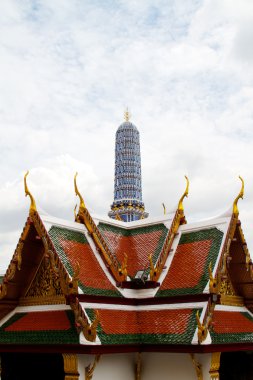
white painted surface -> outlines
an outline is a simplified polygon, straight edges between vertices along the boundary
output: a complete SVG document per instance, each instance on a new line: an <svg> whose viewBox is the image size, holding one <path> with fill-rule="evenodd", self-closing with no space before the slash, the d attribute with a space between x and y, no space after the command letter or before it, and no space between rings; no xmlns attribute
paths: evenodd
<svg viewBox="0 0 253 380"><path fill-rule="evenodd" d="M197 378L195 369L189 354L165 353L158 353L150 352L150 353L141 353L141 380L196 380ZM112 354L102 355L93 375L93 380L134 380L137 356L137 353L129 353L125 354ZM211 354L199 354L194 357L202 364L203 376L203 380L209 380L209 374ZM87 355L78 355L78 366L81 380L85 380L85 367L94 361L95 356Z"/></svg>
<svg viewBox="0 0 253 380"><path fill-rule="evenodd" d="M120 227L126 229L126 230L131 229L148 226L163 223L168 227L166 228L170 228L173 219L175 215L175 212L170 213L172 214L168 214L155 217L150 217L143 219L138 220L129 222L125 222L110 218L109 216L102 216L92 215L93 219L96 224L100 223L99 222Z"/></svg>
<svg viewBox="0 0 253 380"><path fill-rule="evenodd" d="M195 358L202 366L203 380L210 380L210 376L209 372L211 364L211 353L206 353L208 354L195 354Z"/></svg>
<svg viewBox="0 0 253 380"><path fill-rule="evenodd" d="M202 311L200 319L202 323L204 321L203 320L205 312L207 306L207 302L184 303L172 304L165 304L143 305L129 305L113 304L80 302L81 307L82 306L84 313L86 309L90 308L94 309L117 310L136 311L159 310L179 310L186 309L201 308L204 310Z"/></svg>

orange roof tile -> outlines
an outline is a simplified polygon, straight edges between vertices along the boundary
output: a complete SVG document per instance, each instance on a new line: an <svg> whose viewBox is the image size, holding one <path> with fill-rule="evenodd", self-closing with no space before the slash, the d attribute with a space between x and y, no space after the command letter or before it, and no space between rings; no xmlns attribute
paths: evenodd
<svg viewBox="0 0 253 380"><path fill-rule="evenodd" d="M138 311L116 310L99 310L100 322L102 329L107 334L180 334L184 333L187 328L191 315L193 309L181 309L179 310L160 310Z"/></svg>
<svg viewBox="0 0 253 380"><path fill-rule="evenodd" d="M176 251L173 261L166 277L161 286L161 289L189 288L195 286L199 282L202 275L204 271L206 260L208 254L213 240L206 240L204 241L200 241L183 244L179 245Z"/></svg>
<svg viewBox="0 0 253 380"><path fill-rule="evenodd" d="M215 311L213 317L212 323L213 329L214 332L219 334L240 333L253 333L253 319L249 319L246 314L248 313L221 311Z"/></svg>
<svg viewBox="0 0 253 380"><path fill-rule="evenodd" d="M54 331L61 330L67 330L71 327L70 322L66 314L66 312L61 310L62 311L54 311L34 312L24 313L24 315L20 318L4 329L4 331L14 332L15 331L29 331L56 330Z"/></svg>
<svg viewBox="0 0 253 380"><path fill-rule="evenodd" d="M129 276L134 277L137 271L149 268L149 255L152 255L154 264L160 252L168 231L166 227L162 224L149 227L143 227L136 229L126 231L119 228L114 228L109 225L104 225L100 224L99 229L111 250L116 256L119 262L122 263L124 258L124 253L126 253L128 257L127 270Z"/></svg>
<svg viewBox="0 0 253 380"><path fill-rule="evenodd" d="M76 263L79 263L80 268L79 279L86 287L96 288L110 290L114 290L114 288L105 274L100 265L89 245L74 241L61 239L60 242L62 246L64 251L68 258L73 268L75 268Z"/></svg>

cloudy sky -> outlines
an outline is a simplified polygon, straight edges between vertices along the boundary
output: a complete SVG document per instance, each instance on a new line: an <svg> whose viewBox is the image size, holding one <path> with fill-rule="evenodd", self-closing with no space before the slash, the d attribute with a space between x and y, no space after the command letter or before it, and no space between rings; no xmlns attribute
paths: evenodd
<svg viewBox="0 0 253 380"><path fill-rule="evenodd" d="M123 120L124 108L128 106L141 135L143 198L147 209L153 217L162 213L162 201L170 209L176 204L185 187L184 174L188 175L190 182L189 198L184 202L188 222L218 215L229 208L240 189L239 173L245 180L245 199L239 203L240 217L249 246L253 252L253 24L253 0L49 0L8 0L0 2L0 245L1 253L0 269L5 269L12 255L29 210L29 200L24 197L23 177L26 170L30 169L28 182L39 209L57 217L72 219L76 199L73 186L74 171L79 171L79 187L90 211L99 214L106 214L113 199L114 139L117 127Z"/></svg>

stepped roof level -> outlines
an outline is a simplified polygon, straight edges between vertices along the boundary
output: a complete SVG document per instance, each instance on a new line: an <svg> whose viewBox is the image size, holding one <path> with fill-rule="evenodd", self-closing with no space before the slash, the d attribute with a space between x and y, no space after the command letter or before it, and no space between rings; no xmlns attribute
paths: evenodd
<svg viewBox="0 0 253 380"><path fill-rule="evenodd" d="M142 200L141 166L140 144L139 133L138 129L133 123L129 121L130 117L128 110L125 110L125 120L118 128L116 133L115 150L115 167L114 190L114 200L111 206L111 211L108 212L109 217L127 222L147 218L148 214L145 210L144 204Z"/></svg>

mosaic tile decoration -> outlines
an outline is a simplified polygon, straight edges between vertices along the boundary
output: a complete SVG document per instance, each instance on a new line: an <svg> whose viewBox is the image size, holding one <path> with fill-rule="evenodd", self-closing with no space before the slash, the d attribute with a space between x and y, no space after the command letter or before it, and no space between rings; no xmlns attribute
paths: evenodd
<svg viewBox="0 0 253 380"><path fill-rule="evenodd" d="M149 226L132 229L126 229L103 223L99 223L98 227L111 251L117 258L120 264L122 263L124 258L124 253L126 253L128 257L127 270L129 276L133 278L138 270L144 270L149 268L149 256L151 253L154 266L156 262L165 240L168 233L168 230L163 223Z"/></svg>
<svg viewBox="0 0 253 380"><path fill-rule="evenodd" d="M212 322L212 327L210 331L212 342L213 343L223 344L228 343L242 343L247 342L252 343L253 339L253 318L249 312L218 311L214 311Z"/></svg>
<svg viewBox="0 0 253 380"><path fill-rule="evenodd" d="M63 310L59 311L46 311L22 313L19 312L15 314L5 323L0 328L0 342L8 344L75 344L79 343L79 335L76 330L73 311L69 310L66 311Z"/></svg>
<svg viewBox="0 0 253 380"><path fill-rule="evenodd" d="M223 232L222 232L216 228L212 228L208 229L204 229L192 232L183 233L181 237L172 262L167 274L156 296L171 296L193 294L198 294L202 293L209 279L208 267L211 261L212 263L212 268L215 265L220 249L223 236Z"/></svg>
<svg viewBox="0 0 253 380"><path fill-rule="evenodd" d="M115 165L114 188L114 200L111 206L111 210L108 214L110 217L115 219L117 214L118 213L123 221L127 222L140 219L149 215L144 212L144 204L142 200L141 166L140 143L139 132L134 124L128 121L124 121L119 127L116 133L115 146Z"/></svg>
<svg viewBox="0 0 253 380"><path fill-rule="evenodd" d="M56 226L52 226L49 231L49 235L62 262L71 277L73 277L77 262L78 262L80 267L79 280L79 286L82 290L84 294L91 295L114 296L122 296L111 283L105 274L89 245L84 233L65 228L63 228Z"/></svg>
<svg viewBox="0 0 253 380"><path fill-rule="evenodd" d="M196 313L198 309L157 310L138 311L116 310L111 310L99 309L99 316L100 320L98 328L98 336L102 344L187 344L191 344L194 332L197 326L196 321ZM90 309L84 309L91 319L94 317L94 310Z"/></svg>

